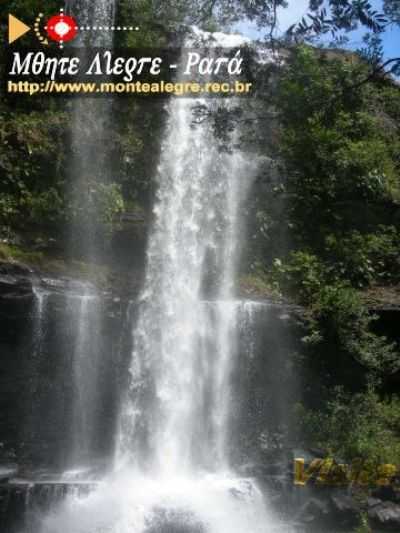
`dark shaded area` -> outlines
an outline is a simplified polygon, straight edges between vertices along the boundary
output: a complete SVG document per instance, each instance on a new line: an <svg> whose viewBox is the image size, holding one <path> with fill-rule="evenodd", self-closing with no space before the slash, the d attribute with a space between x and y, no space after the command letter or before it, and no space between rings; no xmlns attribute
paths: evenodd
<svg viewBox="0 0 400 533"><path fill-rule="evenodd" d="M238 352L238 361L233 375L232 396L232 419L230 437L232 458L235 464L269 461L285 453L290 446L288 440L290 424L294 403L299 400L300 392L298 378L294 364L296 353L302 350L301 341L301 309L294 306L264 303L254 304L240 325Z"/></svg>
<svg viewBox="0 0 400 533"><path fill-rule="evenodd" d="M1 408L0 441L2 445L0 452L2 462L16 461L25 470L44 468L61 471L68 466L68 454L71 446L74 400L77 394L74 376L74 353L75 349L80 307L80 296L63 289L49 291L44 298L41 318L38 317L38 301L32 292L28 298L0 298L0 317L2 326L0 336L1 364L1 384L0 404ZM119 386L126 366L123 362L123 358L129 358L130 331L124 329L126 313L128 303L106 296L100 304L100 318L93 323L83 324L89 328L89 338L97 336L94 348L98 353L86 353L87 357L95 357L97 368L95 397L91 398L95 404L90 430L90 455L92 464L105 463L113 452L115 435L116 415L120 398Z"/></svg>

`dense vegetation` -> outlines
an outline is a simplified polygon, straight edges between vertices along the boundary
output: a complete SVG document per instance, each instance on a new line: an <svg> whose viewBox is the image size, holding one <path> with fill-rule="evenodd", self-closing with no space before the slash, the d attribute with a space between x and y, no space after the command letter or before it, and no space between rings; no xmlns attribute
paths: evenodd
<svg viewBox="0 0 400 533"><path fill-rule="evenodd" d="M0 137L2 148L0 158L0 236L3 240L3 254L14 254L13 245L20 243L38 246L51 240L58 252L65 250L65 226L81 226L94 217L101 234L99 240L109 240L114 230L118 228L119 214L125 210L141 215L149 202L151 194L151 178L159 145L160 128L163 122L163 103L143 100L122 100L89 102L88 106L93 108L93 114L112 115L116 119L107 123L107 165L98 164L95 177L85 168L86 175L81 178L88 183L86 195L76 191L70 165L76 151L86 149L87 153L97 154L96 160L104 151L99 152L96 143L100 138L86 134L83 145L76 147L71 142L71 127L89 129L87 122L94 119L89 112L84 115L74 112L75 104L71 99L51 98L14 97L3 95L0 99ZM33 17L40 12L48 15L58 11L59 2L47 2L45 6L35 0L7 2L7 11L29 23L29 13ZM156 46L162 43L165 37L161 30L145 33L146 42L132 33L118 42L118 46ZM120 22L136 16L126 10L126 3L122 2L117 15ZM32 31L24 40L25 45L38 46ZM5 40L7 34L5 26L2 30L2 64L6 47ZM146 16L142 10L141 17Z"/></svg>
<svg viewBox="0 0 400 533"><path fill-rule="evenodd" d="M318 51L307 46L299 46L294 49L288 64L279 80L274 102L279 124L273 148L280 167L279 176L256 203L255 236L250 278L257 289L275 290L306 307L306 333L303 339L306 349L299 366L306 387L301 403L295 410L295 420L300 419L300 441L323 448L325 452L351 460L355 458L400 463L400 438L399 397L393 393L393 381L400 368L399 339L387 339L376 327L376 317L369 309L369 294L374 291L384 303L386 292L398 286L400 257L399 237L400 147L400 90L395 82L384 79L363 83L368 75L368 67L358 55ZM266 173L263 180L271 180L271 173ZM280 208L270 210L271 202Z"/></svg>

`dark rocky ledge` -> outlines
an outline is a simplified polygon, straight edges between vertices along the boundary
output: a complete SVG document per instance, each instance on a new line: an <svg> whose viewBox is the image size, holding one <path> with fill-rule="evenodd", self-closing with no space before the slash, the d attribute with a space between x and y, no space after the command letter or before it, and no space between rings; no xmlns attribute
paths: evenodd
<svg viewBox="0 0 400 533"><path fill-rule="evenodd" d="M311 478L305 486L294 485L293 458L293 451L287 450L285 454L287 459L282 458L269 463L243 465L239 471L242 475L254 477L267 496L269 501L282 517L290 517L295 532L303 533L329 533L338 532L348 533L354 531L359 525L361 515L368 517L374 533L400 531L400 479L395 478L393 485L378 487L364 487L357 485L339 486L319 485ZM307 457L307 461L325 456L313 450L296 450L295 455Z"/></svg>
<svg viewBox="0 0 400 533"><path fill-rule="evenodd" d="M274 474L264 477L262 484L269 500L281 511L283 517L289 517L293 530L299 533L343 532L348 533L358 526L361 513L365 513L370 520L374 533L395 532L400 531L400 503L387 499L387 494L380 493L381 498L372 496L362 499L349 489L344 488L314 487L310 485L306 487L295 487L288 472L286 475ZM40 518L71 495L84 497L97 488L97 482L92 480L82 481L67 481L60 479L40 479L18 478L12 476L8 479L0 478L0 532L5 533L37 533ZM154 521L149 527L149 533L179 532L186 533L206 533L202 525L198 523L189 515L185 521L178 513L176 517L170 513L165 517L162 508ZM173 529L176 522L178 529ZM186 524L182 530L182 523Z"/></svg>
<svg viewBox="0 0 400 533"><path fill-rule="evenodd" d="M0 298L13 299L31 299L33 294L32 284L35 276L34 271L28 267L19 263L5 262L0 262Z"/></svg>
<svg viewBox="0 0 400 533"><path fill-rule="evenodd" d="M95 489L97 483L89 482L39 481L24 479L12 478L5 482L0 482L0 532L5 533L38 533L40 518L64 500L68 495L73 494L81 496L85 496Z"/></svg>

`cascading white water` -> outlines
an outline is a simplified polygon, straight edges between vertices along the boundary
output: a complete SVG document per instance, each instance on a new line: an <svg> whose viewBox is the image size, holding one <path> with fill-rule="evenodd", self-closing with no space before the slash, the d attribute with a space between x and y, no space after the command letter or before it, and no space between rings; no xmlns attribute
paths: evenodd
<svg viewBox="0 0 400 533"><path fill-rule="evenodd" d="M48 297L48 293L41 288L36 282L32 287L34 299L34 303L32 313L32 333L33 345L27 363L29 369L29 392L34 401L30 401L27 407L28 417L27 415L24 430L24 440L34 442L37 431L36 423L38 415L38 391L40 387L40 381L41 377L40 370L41 361L43 356L43 346L45 338L45 329Z"/></svg>
<svg viewBox="0 0 400 533"><path fill-rule="evenodd" d="M37 286L33 284L34 303L35 301L34 309L33 313L34 313L33 335L35 344L33 352L33 356L37 357L41 355L42 344L44 332L45 317L44 316L46 308L48 293L42 290Z"/></svg>
<svg viewBox="0 0 400 533"><path fill-rule="evenodd" d="M87 26L90 28L94 26L102 25L110 27L114 21L115 17L115 0L97 0L94 2L90 2L86 0L66 0L66 11L75 15L78 17L79 26ZM90 37L90 46L97 46L112 47L113 43L113 34L111 31L105 32L100 32L88 30ZM78 37L78 45L82 45L82 43Z"/></svg>
<svg viewBox="0 0 400 533"><path fill-rule="evenodd" d="M162 146L158 175L158 190L154 214L154 224L149 241L146 276L137 323L134 329L134 348L130 370L131 385L122 410L120 436L115 471L86 499L68 499L58 512L48 516L42 525L44 533L160 533L170 531L190 533L265 533L290 531L278 522L266 505L263 496L253 481L236 477L229 464L231 376L235 361L239 320L243 303L234 300L233 288L238 251L240 207L256 169L256 163L237 149L230 153L220 150L208 122L193 126L193 105L200 102L178 97L168 105L169 120ZM208 106L216 106L212 100L201 102Z"/></svg>
<svg viewBox="0 0 400 533"><path fill-rule="evenodd" d="M153 472L168 474L205 468L220 469L227 467L224 447L227 419L226 401L230 397L228 384L230 355L235 348L232 333L235 306L230 302L237 244L237 223L239 206L254 173L254 165L243 154L220 152L212 136L211 127L206 124L196 127L192 125L193 100L176 98L170 105L170 119L158 170L159 189L156 202L154 227L149 243L147 272L138 321L134 334L134 351L131 368L132 388L123 418L122 437L122 451L125 457L139 459L139 468L144 457ZM214 297L221 302L213 310L214 338L210 338L207 311L202 300L205 282L211 277L216 288Z"/></svg>
<svg viewBox="0 0 400 533"><path fill-rule="evenodd" d="M71 201L78 220L69 227L69 239L71 252L83 257L88 264L89 275L95 272L94 264L101 254L101 215L96 206L95 198L99 187L108 184L111 172L109 163L108 150L98 148L107 146L112 105L112 100L82 97L74 100L72 109L71 136L72 156L70 165L71 181ZM101 319L100 299L93 293L93 288L85 285L78 299L73 299L71 305L75 305L76 318L73 322L75 329L75 343L71 348L73 359L74 400L72 405L71 442L66 464L67 469L88 465L93 449L96 421L94 415L98 398L98 370L101 363L97 342ZM98 0L92 3L85 0L67 0L66 11L74 15L80 25L90 27L103 25L109 27L113 25L115 17L115 0ZM85 54L85 46L113 49L113 31L82 31L72 46L81 47L81 54ZM75 237L79 231L79 240Z"/></svg>
<svg viewBox="0 0 400 533"><path fill-rule="evenodd" d="M158 191L154 215L154 225L149 244L147 270L138 321L134 333L134 349L131 368L131 388L122 417L119 459L134 464L137 469L150 471L153 475L192 474L200 470L222 471L228 468L226 441L228 432L229 378L235 347L234 331L235 307L232 298L237 251L239 210L255 172L256 164L237 149L230 153L220 149L209 123L193 126L193 107L199 104L209 108L230 104L210 100L198 101L183 98L173 100L169 105L169 121L161 152L161 159L158 169ZM219 302L213 309L214 327L210 328L208 311L203 302L205 286L212 285L212 298ZM213 46L243 45L243 38L221 34L213 34ZM210 43L210 34L194 30L196 44ZM192 38L187 44L194 45Z"/></svg>
<svg viewBox="0 0 400 533"><path fill-rule="evenodd" d="M170 469L158 472L141 472L139 468L123 468L102 481L98 488L85 498L79 495L69 497L60 509L47 517L43 524L42 533L147 533L293 533L293 529L279 521L268 508L261 493L253 480L240 478L224 467L214 467L209 473L181 468L174 472ZM242 341L250 349L245 357L252 357L251 343L260 313L265 313L265 305L247 301L206 301L198 302L204 318L200 332L202 342L214 349L217 343L218 316L225 313L230 322L231 346L235 345L239 334L243 336Z"/></svg>
<svg viewBox="0 0 400 533"><path fill-rule="evenodd" d="M61 323L66 335L64 339L59 339L60 344L59 348L65 359L73 362L70 369L66 366L69 372L63 374L63 378L71 388L71 396L66 403L60 390L60 398L54 398L51 419L55 426L65 428L63 443L59 448L60 458L58 468L63 469L74 469L84 466L88 467L98 459L95 453L98 430L101 392L98 386L99 362L102 306L98 295L88 283L70 282L63 296L58 282L48 279L33 285L34 303L32 313L32 332L33 344L29 364L30 372L29 390L32 400L27 408L29 412L24 429L25 438L33 443L41 440L46 433L44 419L40 411L45 408L43 390L40 384L44 374L50 370L46 367L47 355L56 324ZM57 313L57 299L61 297L65 297L66 306L63 313ZM55 366L52 370L57 376L57 370Z"/></svg>
<svg viewBox="0 0 400 533"><path fill-rule="evenodd" d="M99 421L97 416L100 393L98 389L99 359L100 350L99 341L99 334L101 326L101 303L97 294L87 285L83 285L81 294L68 294L65 320L70 323L74 331L74 341L69 348L72 354L74 364L72 369L73 391L73 398L70 434L70 442L68 448L67 465L68 469L82 466L89 466L93 457L93 450L95 446L96 432L97 425Z"/></svg>

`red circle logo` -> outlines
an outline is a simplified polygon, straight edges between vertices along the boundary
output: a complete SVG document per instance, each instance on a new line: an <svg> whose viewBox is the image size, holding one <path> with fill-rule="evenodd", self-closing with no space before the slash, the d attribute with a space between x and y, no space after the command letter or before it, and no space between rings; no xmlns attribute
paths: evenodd
<svg viewBox="0 0 400 533"><path fill-rule="evenodd" d="M57 42L66 42L70 41L76 37L78 29L76 21L72 17L62 14L51 17L47 23L46 30L49 38Z"/></svg>

